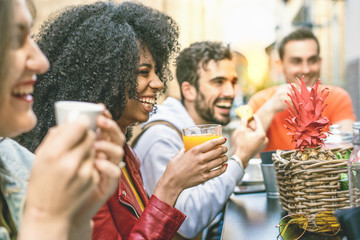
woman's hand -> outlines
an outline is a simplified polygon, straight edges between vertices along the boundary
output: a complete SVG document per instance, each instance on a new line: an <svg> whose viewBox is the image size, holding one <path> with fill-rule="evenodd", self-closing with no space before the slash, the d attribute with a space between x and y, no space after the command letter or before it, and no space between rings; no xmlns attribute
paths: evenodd
<svg viewBox="0 0 360 240"><path fill-rule="evenodd" d="M23 237L29 227L45 226L43 224L35 226L29 222L39 219L49 226L49 231L69 232L69 239L91 239L91 218L115 191L121 172L118 165L122 160L124 154L123 145L126 139L117 125L113 120L100 116L97 120L97 124L101 132L95 141L95 133L89 130L89 120L82 116L76 121L70 124L66 123L51 129L37 150L33 170L30 181L24 219L25 227L20 232Z"/></svg>
<svg viewBox="0 0 360 240"><path fill-rule="evenodd" d="M124 153L123 146L125 142L125 137L116 123L112 120L109 112L105 109L104 116L97 117L97 127L98 125L97 139L94 144L96 155L95 166L100 175L100 180L92 196L84 204L73 221L70 239L83 239L85 235L91 233L90 229L89 220L108 199L114 192L118 186L118 182L121 172L119 165L123 161Z"/></svg>
<svg viewBox="0 0 360 240"><path fill-rule="evenodd" d="M97 139L95 144L96 154L96 159L106 159L115 164L115 165L119 165L121 161L122 162L124 154L123 146L126 141L124 134L121 131L119 127L116 122L112 118L111 113L105 108L103 115L97 117L96 122L98 127L97 132Z"/></svg>
<svg viewBox="0 0 360 240"><path fill-rule="evenodd" d="M205 142L192 148L185 153L183 148L169 163L164 173L160 179L154 192L156 196L171 205L174 205L179 194L186 188L195 186L220 175L225 172L227 166L226 162L229 158L224 155L228 150L226 146L221 145L225 143L226 139L222 137Z"/></svg>
<svg viewBox="0 0 360 240"><path fill-rule="evenodd" d="M118 185L118 179L120 176L121 171L118 165L123 162L124 152L123 146L126 141L124 135L115 121L111 119L110 113L107 114L108 117L102 116L97 117L97 125L100 132L96 141L94 145L96 153L96 158L95 165L99 172L101 177L99 187L97 193L102 195L97 198L106 198L106 200L114 193L115 189ZM116 181L110 176L116 176Z"/></svg>
<svg viewBox="0 0 360 240"><path fill-rule="evenodd" d="M37 235L38 239L46 239L47 233L52 232L53 237L56 233L63 234L69 231L72 220L82 206L94 192L100 180L100 175L97 169L94 167L95 153L93 146L95 139L95 133L88 129L90 125L89 119L83 116L71 123L65 123L50 130L37 150L29 182L23 221L19 236L27 237L27 232L36 232L45 236Z"/></svg>
<svg viewBox="0 0 360 240"><path fill-rule="evenodd" d="M118 178L120 177L121 171L118 164L123 161L124 153L123 146L125 142L125 137L116 123L110 118L103 116L98 116L97 120L97 124L99 131L97 138L94 144L94 148L96 152L95 166L98 171L100 176L100 180L92 196L82 208L86 212L88 216L93 216L97 211L114 192L118 184Z"/></svg>
<svg viewBox="0 0 360 240"><path fill-rule="evenodd" d="M100 175L100 180L95 189L93 193L78 211L77 215L73 218L71 226L69 239L77 240L78 239L91 239L92 227L90 223L90 219L96 214L100 207L104 205L108 199L114 192L118 185L118 180L121 173L120 168L109 161L104 159L95 160L95 166L98 171Z"/></svg>

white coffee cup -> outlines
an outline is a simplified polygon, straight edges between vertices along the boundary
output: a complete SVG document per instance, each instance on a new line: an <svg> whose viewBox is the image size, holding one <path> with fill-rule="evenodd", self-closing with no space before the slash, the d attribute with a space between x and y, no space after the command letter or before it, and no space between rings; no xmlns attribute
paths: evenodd
<svg viewBox="0 0 360 240"><path fill-rule="evenodd" d="M104 106L102 105L97 104L88 102L74 101L57 101L59 102L55 102L55 112L56 122L58 125L65 121L65 120L69 122L75 121L80 115L84 115L88 117L89 118L91 123L90 128L90 129L95 130L96 128L96 118L99 114L100 116L104 110Z"/></svg>

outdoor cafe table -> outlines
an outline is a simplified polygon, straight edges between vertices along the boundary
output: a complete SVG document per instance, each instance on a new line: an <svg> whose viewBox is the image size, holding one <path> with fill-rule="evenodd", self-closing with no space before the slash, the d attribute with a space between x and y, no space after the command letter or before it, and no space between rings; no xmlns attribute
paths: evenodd
<svg viewBox="0 0 360 240"><path fill-rule="evenodd" d="M224 240L268 240L278 239L279 231L276 225L278 225L280 220L285 213L280 204L279 199L272 199L267 197L265 192L261 192L259 193L233 194L226 205L224 217L224 222L221 239ZM313 240L318 239L335 240L339 240L343 239L343 236L327 236L311 233L305 233L301 239L309 239Z"/></svg>

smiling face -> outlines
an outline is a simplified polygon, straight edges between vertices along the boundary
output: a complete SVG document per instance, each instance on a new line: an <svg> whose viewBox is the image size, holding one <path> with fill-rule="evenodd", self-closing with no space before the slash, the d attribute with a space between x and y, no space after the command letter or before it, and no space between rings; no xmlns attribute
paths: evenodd
<svg viewBox="0 0 360 240"><path fill-rule="evenodd" d="M197 92L196 100L194 102L195 112L197 116L192 116L197 124L213 123L216 124L227 124L230 120L230 110L235 94L235 85L237 82L237 76L233 62L228 59L224 59L217 62L213 60L209 61L205 69L201 68L199 70L199 89Z"/></svg>
<svg viewBox="0 0 360 240"><path fill-rule="evenodd" d="M135 99L128 99L127 103L121 116L118 123L122 131L126 133L126 128L130 125L139 122L145 122L149 119L149 115L153 110L154 106L156 103L156 97L157 93L163 89L164 85L156 74L155 72L156 68L156 64L149 50L145 47L140 47L140 64L138 68L137 82L138 84L137 89L138 97Z"/></svg>
<svg viewBox="0 0 360 240"><path fill-rule="evenodd" d="M31 130L35 125L37 120L32 108L33 99L31 95L33 90L36 79L36 74L45 73L49 67L48 61L36 44L30 36L30 30L33 23L33 20L24 0L15 0L14 5L14 34L12 38L12 45L9 52L11 61L9 72L4 88L4 94L1 100L0 113L0 136L5 137L13 137L27 131Z"/></svg>
<svg viewBox="0 0 360 240"><path fill-rule="evenodd" d="M302 40L294 40L290 41L285 45L284 50L284 54L283 58L280 63L281 65L282 71L285 77L285 80L289 81L292 83L296 83L296 77L300 79L304 75L304 79L305 83L308 87L312 87L320 76L321 63L321 59L319 56L317 43L312 39L306 39Z"/></svg>

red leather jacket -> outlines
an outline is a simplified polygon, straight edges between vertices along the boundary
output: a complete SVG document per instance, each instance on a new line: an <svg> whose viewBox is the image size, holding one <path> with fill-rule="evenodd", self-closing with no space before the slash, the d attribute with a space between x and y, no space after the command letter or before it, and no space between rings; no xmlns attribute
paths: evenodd
<svg viewBox="0 0 360 240"><path fill-rule="evenodd" d="M162 201L153 195L149 200L144 189L140 169L140 165L139 161L130 147L127 145L124 146L125 154L125 162L134 184L139 194L145 205L144 211L142 211L123 173L119 181L118 189L94 217L94 227L92 239L95 240L146 239L172 239L186 217L183 213L166 203Z"/></svg>

